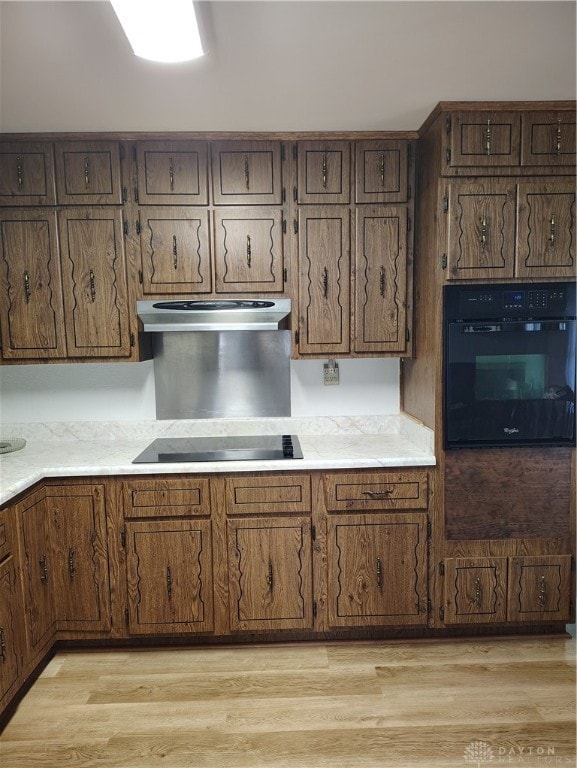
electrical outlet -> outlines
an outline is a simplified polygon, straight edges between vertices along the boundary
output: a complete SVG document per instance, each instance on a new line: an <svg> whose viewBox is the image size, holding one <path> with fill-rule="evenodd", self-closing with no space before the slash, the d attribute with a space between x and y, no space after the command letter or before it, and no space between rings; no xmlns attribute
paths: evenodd
<svg viewBox="0 0 577 768"><path fill-rule="evenodd" d="M326 386L335 385L339 385L339 368L338 363L334 360L329 360L328 362L323 364L324 384Z"/></svg>

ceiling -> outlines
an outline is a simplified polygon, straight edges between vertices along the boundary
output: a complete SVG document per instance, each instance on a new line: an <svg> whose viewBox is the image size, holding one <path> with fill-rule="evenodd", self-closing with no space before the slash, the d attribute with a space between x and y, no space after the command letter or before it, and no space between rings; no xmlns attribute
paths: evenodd
<svg viewBox="0 0 577 768"><path fill-rule="evenodd" d="M179 65L156 64L135 58L107 0L65 2L12 0L0 3L0 129L6 132L91 131L258 131L417 130L438 101L465 100L543 100L574 99L576 91L576 3L547 0L420 2L303 0L242 2L213 1L199 4L209 51L201 60Z"/></svg>

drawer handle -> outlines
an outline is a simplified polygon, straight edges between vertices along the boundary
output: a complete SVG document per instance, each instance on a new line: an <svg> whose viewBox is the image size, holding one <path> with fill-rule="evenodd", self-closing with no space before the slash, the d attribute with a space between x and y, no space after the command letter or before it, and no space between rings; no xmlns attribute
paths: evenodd
<svg viewBox="0 0 577 768"><path fill-rule="evenodd" d="M556 154L559 155L561 154L561 122L559 118L558 125L556 131L556 135L557 139L556 144Z"/></svg>
<svg viewBox="0 0 577 768"><path fill-rule="evenodd" d="M544 576L540 576L539 585L538 600L540 607L542 608L546 607L547 597L546 581Z"/></svg>
<svg viewBox="0 0 577 768"><path fill-rule="evenodd" d="M172 596L172 580L171 569L169 565L168 565L166 569L166 584L168 599L170 600Z"/></svg>
<svg viewBox="0 0 577 768"><path fill-rule="evenodd" d="M250 235L246 235L246 254L247 266L250 270L251 266L251 255L252 257L251 240Z"/></svg>
<svg viewBox="0 0 577 768"><path fill-rule="evenodd" d="M555 213L551 214L551 218L549 223L550 225L550 234L549 239L551 246L554 246L555 240L555 228L556 230Z"/></svg>
<svg viewBox="0 0 577 768"><path fill-rule="evenodd" d="M245 184L246 190L250 192L250 173L249 158L246 153L244 156L244 166Z"/></svg>
<svg viewBox="0 0 577 768"><path fill-rule="evenodd" d="M379 286L381 298L385 296L385 271L384 266L380 266Z"/></svg>
<svg viewBox="0 0 577 768"><path fill-rule="evenodd" d="M322 160L322 185L323 189L327 189L328 179L328 165L327 154L324 152Z"/></svg>
<svg viewBox="0 0 577 768"><path fill-rule="evenodd" d="M173 234L173 245L172 249L173 259L173 266L175 270L178 268L178 257L177 236Z"/></svg>
<svg viewBox="0 0 577 768"><path fill-rule="evenodd" d="M25 270L23 277L24 291L27 305L30 301L31 296L30 279L29 273Z"/></svg>
<svg viewBox="0 0 577 768"><path fill-rule="evenodd" d="M70 578L74 578L75 573L76 569L75 560L75 550L69 547L68 560L68 567Z"/></svg>
<svg viewBox="0 0 577 768"><path fill-rule="evenodd" d="M482 588L480 580L476 579L474 583L474 590L475 588L474 596L474 604L476 609L480 611L482 604Z"/></svg>
<svg viewBox="0 0 577 768"><path fill-rule="evenodd" d="M487 243L488 235L488 225L487 220L484 214L480 219L481 230L480 241L481 249L485 249Z"/></svg>
<svg viewBox="0 0 577 768"><path fill-rule="evenodd" d="M19 189L23 187L23 161L22 157L18 156L16 161L17 181Z"/></svg>
<svg viewBox="0 0 577 768"><path fill-rule="evenodd" d="M378 491L362 491L363 495L367 496L371 499L380 499L387 498L392 494L392 489L385 489Z"/></svg>
<svg viewBox="0 0 577 768"><path fill-rule="evenodd" d="M174 192L174 168L173 159L171 156L169 159L169 178L170 190Z"/></svg>
<svg viewBox="0 0 577 768"><path fill-rule="evenodd" d="M377 557L376 564L376 575L377 587L380 588L382 587L382 574L381 559Z"/></svg>
<svg viewBox="0 0 577 768"><path fill-rule="evenodd" d="M323 272L323 276L322 280L323 284L323 298L328 298L329 282L328 271L326 267L324 267Z"/></svg>
<svg viewBox="0 0 577 768"><path fill-rule="evenodd" d="M491 129L490 120L487 120L487 125L484 131L485 141L485 147L486 155L490 157L491 151Z"/></svg>
<svg viewBox="0 0 577 768"><path fill-rule="evenodd" d="M90 171L89 160L87 156L84 159L84 172L85 186L87 189L90 185Z"/></svg>
<svg viewBox="0 0 577 768"><path fill-rule="evenodd" d="M42 555L44 556L39 560L40 570L40 581L45 584L49 583L48 582L48 576L47 559L46 555Z"/></svg>
<svg viewBox="0 0 577 768"><path fill-rule="evenodd" d="M95 274L92 268L89 271L89 287L91 299L92 302L95 302L96 297Z"/></svg>
<svg viewBox="0 0 577 768"><path fill-rule="evenodd" d="M270 591L272 592L274 587L273 571L272 564L270 561L269 563L267 579L267 583Z"/></svg>
<svg viewBox="0 0 577 768"><path fill-rule="evenodd" d="M6 651L5 632L3 627L0 627L0 662L6 662L7 658L6 657Z"/></svg>
<svg viewBox="0 0 577 768"><path fill-rule="evenodd" d="M385 187L385 158L384 153L381 153L379 157L379 161L380 181L381 187Z"/></svg>

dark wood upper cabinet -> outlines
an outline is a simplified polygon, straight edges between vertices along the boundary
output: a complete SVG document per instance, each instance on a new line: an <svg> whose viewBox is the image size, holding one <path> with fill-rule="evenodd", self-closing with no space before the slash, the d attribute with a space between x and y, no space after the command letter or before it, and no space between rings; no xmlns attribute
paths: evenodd
<svg viewBox="0 0 577 768"><path fill-rule="evenodd" d="M56 143L55 148L57 192L58 203L68 205L122 205L122 194L120 170L120 150L118 142L94 142L73 141Z"/></svg>
<svg viewBox="0 0 577 768"><path fill-rule="evenodd" d="M488 111L470 112L452 112L447 123L447 131L450 135L450 153L447 157L447 164L455 167L518 166L520 161L520 131L521 117L519 112Z"/></svg>
<svg viewBox="0 0 577 768"><path fill-rule="evenodd" d="M47 142L1 142L0 143L0 206L31 206L54 205L56 199L53 148L52 144Z"/></svg>
<svg viewBox="0 0 577 768"><path fill-rule="evenodd" d="M138 202L142 205L206 205L208 201L208 151L206 141L145 141L136 143L136 151L138 186Z"/></svg>
<svg viewBox="0 0 577 768"><path fill-rule="evenodd" d="M576 119L574 111L557 112L530 112L522 115L521 165L526 166L574 166L576 161Z"/></svg>
<svg viewBox="0 0 577 768"><path fill-rule="evenodd" d="M355 189L355 203L388 203L405 202L408 198L408 162L409 144L406 140L390 141L378 141L359 141L355 143L355 158L356 166Z"/></svg>
<svg viewBox="0 0 577 768"><path fill-rule="evenodd" d="M297 143L297 202L303 204L348 204L350 200L350 173L351 157L350 142L346 141L302 141Z"/></svg>
<svg viewBox="0 0 577 768"><path fill-rule="evenodd" d="M277 141L261 141L241 141L211 142L213 201L216 205L277 205L283 203L282 176L281 143Z"/></svg>

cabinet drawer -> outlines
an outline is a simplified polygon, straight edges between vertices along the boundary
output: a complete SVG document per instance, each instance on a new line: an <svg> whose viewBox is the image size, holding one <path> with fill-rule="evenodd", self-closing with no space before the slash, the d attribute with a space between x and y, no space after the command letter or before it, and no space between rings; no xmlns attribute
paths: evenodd
<svg viewBox="0 0 577 768"><path fill-rule="evenodd" d="M231 478L226 478L226 506L228 514L266 514L286 512L311 512L311 481L310 476L301 476L279 475L279 476Z"/></svg>
<svg viewBox="0 0 577 768"><path fill-rule="evenodd" d="M329 474L325 476L326 509L333 511L401 509L423 509L427 507L427 472L409 474L399 473Z"/></svg>
<svg viewBox="0 0 577 768"><path fill-rule="evenodd" d="M8 518L8 510L0 512L0 561L4 560L12 551L12 546Z"/></svg>
<svg viewBox="0 0 577 768"><path fill-rule="evenodd" d="M169 517L180 517L204 515L210 515L210 495L208 478L195 478L191 480L154 480L132 481L124 484L124 509L126 518Z"/></svg>

